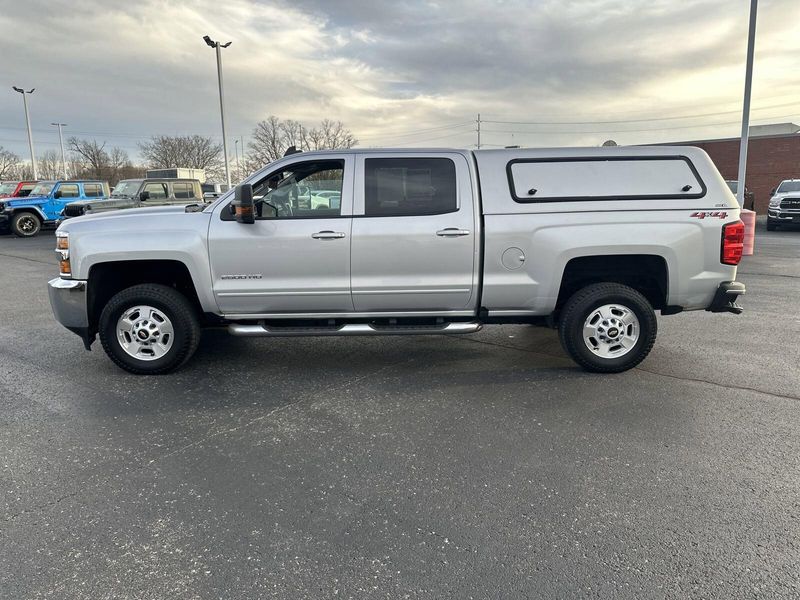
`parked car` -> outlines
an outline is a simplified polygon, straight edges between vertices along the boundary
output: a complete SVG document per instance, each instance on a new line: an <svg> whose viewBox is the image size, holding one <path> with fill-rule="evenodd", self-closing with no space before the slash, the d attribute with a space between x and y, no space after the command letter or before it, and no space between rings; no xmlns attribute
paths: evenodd
<svg viewBox="0 0 800 600"><path fill-rule="evenodd" d="M225 326L235 336L288 336L465 334L492 323L524 323L557 326L564 350L586 370L608 373L630 369L646 357L656 339L656 310L668 315L690 310L741 313L735 301L746 289L735 278L743 247L744 228L738 206L706 152L694 147L630 147L611 148L479 150L351 150L293 154L272 163L207 207L157 207L126 214L98 214L64 222L56 232L61 275L48 283L55 318L82 338L88 350L98 334L105 352L119 367L138 374L166 373L185 363L197 348L202 325ZM341 197L337 207L316 208L301 200L302 190L322 180Z"/></svg>
<svg viewBox="0 0 800 600"><path fill-rule="evenodd" d="M120 181L115 188L108 199L89 199L71 202L65 206L62 217L66 219L87 214L134 208L145 206L176 205L184 206L188 204L204 201L200 183L197 179L130 179Z"/></svg>
<svg viewBox="0 0 800 600"><path fill-rule="evenodd" d="M755 211L755 198L754 193L745 186L744 196L743 200L744 204L740 207L750 210ZM725 182L728 186L730 190L737 199L738 202L738 181L734 180L726 180Z"/></svg>
<svg viewBox="0 0 800 600"><path fill-rule="evenodd" d="M0 201L0 226L7 224L15 235L22 237L32 237L38 235L43 226L55 225L65 206L70 202L81 199L102 198L109 196L108 182L95 180L77 181L65 180L63 181L39 181L26 198L11 198Z"/></svg>
<svg viewBox="0 0 800 600"><path fill-rule="evenodd" d="M36 185L38 181L4 181L0 186L0 198L15 197L27 197Z"/></svg>
<svg viewBox="0 0 800 600"><path fill-rule="evenodd" d="M800 179L789 179L781 182L778 187L772 190L768 209L767 228L770 231L774 231L779 225L784 224L800 223Z"/></svg>

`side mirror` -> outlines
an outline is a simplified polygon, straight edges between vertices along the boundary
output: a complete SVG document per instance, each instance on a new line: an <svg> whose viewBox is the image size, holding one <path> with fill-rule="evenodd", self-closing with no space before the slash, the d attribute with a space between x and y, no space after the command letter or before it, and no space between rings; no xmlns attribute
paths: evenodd
<svg viewBox="0 0 800 600"><path fill-rule="evenodd" d="M139 198L140 201L145 201L149 200L150 196L150 192L148 191L144 191L140 193Z"/></svg>
<svg viewBox="0 0 800 600"><path fill-rule="evenodd" d="M233 205L237 222L245 224L251 224L255 223L253 193L253 188L251 184L241 184L235 187L235 195Z"/></svg>
<svg viewBox="0 0 800 600"><path fill-rule="evenodd" d="M60 190L56 190L54 193L54 199L60 199L62 196L62 191Z"/></svg>
<svg viewBox="0 0 800 600"><path fill-rule="evenodd" d="M770 193L770 196L774 196L776 192L776 189L772 189Z"/></svg>

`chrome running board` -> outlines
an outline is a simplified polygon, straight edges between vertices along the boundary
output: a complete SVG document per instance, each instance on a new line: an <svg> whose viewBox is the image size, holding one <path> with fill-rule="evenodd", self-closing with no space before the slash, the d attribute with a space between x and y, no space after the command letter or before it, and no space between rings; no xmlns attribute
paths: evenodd
<svg viewBox="0 0 800 600"><path fill-rule="evenodd" d="M261 324L229 324L228 329L229 333L236 336L251 337L290 337L313 336L370 336L393 335L467 334L479 331L482 327L481 322L453 322L435 326L374 326L370 324L347 324L336 327L271 327Z"/></svg>

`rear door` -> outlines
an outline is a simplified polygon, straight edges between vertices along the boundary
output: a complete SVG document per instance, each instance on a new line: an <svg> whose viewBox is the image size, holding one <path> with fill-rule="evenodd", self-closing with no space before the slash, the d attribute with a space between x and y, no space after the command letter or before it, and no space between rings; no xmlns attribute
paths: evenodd
<svg viewBox="0 0 800 600"><path fill-rule="evenodd" d="M477 256L478 246L475 209L469 165L465 156L452 152L410 153L358 155L351 256L351 283L354 307L357 312L448 312L473 310L477 303Z"/></svg>

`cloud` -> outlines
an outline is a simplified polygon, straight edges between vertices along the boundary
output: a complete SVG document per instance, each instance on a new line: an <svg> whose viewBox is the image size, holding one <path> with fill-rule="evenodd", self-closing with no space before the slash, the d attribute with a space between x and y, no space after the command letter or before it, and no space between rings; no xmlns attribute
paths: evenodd
<svg viewBox="0 0 800 600"><path fill-rule="evenodd" d="M663 0L508 1L414 1L308 0L171 2L167 1L31 0L11 3L0 11L1 31L18 33L0 38L6 83L38 88L31 100L34 136L41 149L57 147L57 135L50 121L68 122L66 133L102 139L136 153L136 142L149 134L196 133L218 136L219 124L216 71L213 52L201 41L204 34L234 44L223 52L228 128L232 136L248 135L255 122L271 114L311 122L327 117L344 121L366 145L469 145L475 142L475 114L496 121L599 121L724 112L705 118L633 124L528 126L484 123L484 143L537 145L596 144L611 136L624 144L735 134L741 96L748 7L720 0L680 3ZM794 0L761 2L753 106L784 104L800 98L798 71L800 5ZM10 90L0 96L0 145L27 154L20 98ZM800 105L754 112L766 120L800 120Z"/></svg>

